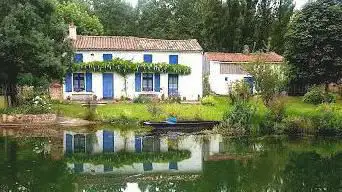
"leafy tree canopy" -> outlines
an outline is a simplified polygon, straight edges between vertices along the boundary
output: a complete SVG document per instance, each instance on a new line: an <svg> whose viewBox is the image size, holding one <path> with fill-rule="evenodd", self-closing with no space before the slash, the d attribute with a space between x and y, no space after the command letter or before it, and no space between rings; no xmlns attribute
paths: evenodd
<svg viewBox="0 0 342 192"><path fill-rule="evenodd" d="M286 38L286 57L290 64L292 65L294 78L296 82L308 85L336 82L342 79L342 3L335 0L320 0L307 5L299 12L294 16L288 30Z"/></svg>
<svg viewBox="0 0 342 192"><path fill-rule="evenodd" d="M0 80L0 84L11 97L12 104L16 104L17 87L18 77L22 74L30 74L38 78L42 77L50 79L61 79L64 74L66 66L71 60L71 52L70 43L65 40L66 34L66 25L58 21L55 14L55 7L53 3L48 0L29 0L25 1L17 0L9 0L0 6Z"/></svg>
<svg viewBox="0 0 342 192"><path fill-rule="evenodd" d="M84 3L82 3L70 1L68 2L57 3L57 12L58 18L64 21L64 23L73 23L77 26L77 30L78 34L87 35L99 35L103 34L104 29L102 24L99 19L96 15L92 15L87 8Z"/></svg>

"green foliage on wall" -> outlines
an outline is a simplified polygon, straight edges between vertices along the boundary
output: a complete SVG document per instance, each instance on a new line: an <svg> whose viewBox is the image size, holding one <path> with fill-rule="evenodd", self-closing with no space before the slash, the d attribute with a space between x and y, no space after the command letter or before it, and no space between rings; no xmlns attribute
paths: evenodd
<svg viewBox="0 0 342 192"><path fill-rule="evenodd" d="M175 65L168 64L164 63L136 63L128 60L124 60L119 58L116 58L111 61L97 61L84 63L78 64L80 63L75 63L72 67L72 71L78 71L101 72L115 72L120 74L124 76L130 74L137 72L162 73L171 73L183 75L187 75L191 73L191 68L187 66L179 64Z"/></svg>

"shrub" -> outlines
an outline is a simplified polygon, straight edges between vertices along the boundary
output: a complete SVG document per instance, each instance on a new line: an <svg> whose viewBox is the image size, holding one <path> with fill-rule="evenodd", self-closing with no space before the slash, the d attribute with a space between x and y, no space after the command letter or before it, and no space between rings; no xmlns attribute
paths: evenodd
<svg viewBox="0 0 342 192"><path fill-rule="evenodd" d="M119 117L117 117L111 118L106 120L106 122L108 122L114 125L138 125L138 119L132 118L129 117L129 114L127 114L124 112L120 114Z"/></svg>
<svg viewBox="0 0 342 192"><path fill-rule="evenodd" d="M314 86L310 88L308 92L304 95L303 100L306 103L308 103L316 105L323 103L332 103L336 102L336 97L334 94L326 92L322 86Z"/></svg>
<svg viewBox="0 0 342 192"><path fill-rule="evenodd" d="M153 117L159 116L162 112L162 110L160 106L159 106L157 102L151 102L151 103L147 105L147 110L151 115Z"/></svg>
<svg viewBox="0 0 342 192"><path fill-rule="evenodd" d="M251 97L252 96L251 92L249 83L248 85L243 79L242 81L238 81L233 84L232 88L229 93L229 96L233 104L236 102L243 101L248 101Z"/></svg>
<svg viewBox="0 0 342 192"><path fill-rule="evenodd" d="M225 128L238 133L249 133L251 129L252 125L252 119L255 114L255 107L254 107L250 104L246 102L236 102L232 107L232 109L224 113L223 120L222 124L218 127L221 128Z"/></svg>
<svg viewBox="0 0 342 192"><path fill-rule="evenodd" d="M215 106L216 102L214 97L210 95L211 96L206 96L201 99L201 103L202 105Z"/></svg>
<svg viewBox="0 0 342 192"><path fill-rule="evenodd" d="M133 103L149 103L153 100L149 97L144 95L139 95L139 96L133 99Z"/></svg>
<svg viewBox="0 0 342 192"><path fill-rule="evenodd" d="M319 134L328 135L335 135L339 134L342 130L342 120L341 111L338 110L334 105L330 104L321 104L317 109L317 113L313 116L311 117L312 121L315 126L315 128Z"/></svg>
<svg viewBox="0 0 342 192"><path fill-rule="evenodd" d="M204 75L203 80L203 95L205 96L209 96L212 92L210 86L209 79L209 75L205 74L207 75Z"/></svg>
<svg viewBox="0 0 342 192"><path fill-rule="evenodd" d="M84 119L87 120L92 121L96 120L97 114L96 107L96 103L92 103L91 101L88 101L86 106L86 110Z"/></svg>
<svg viewBox="0 0 342 192"><path fill-rule="evenodd" d="M173 95L168 97L168 102L171 103L181 103L181 97L178 95Z"/></svg>
<svg viewBox="0 0 342 192"><path fill-rule="evenodd" d="M42 97L36 96L32 101L32 103L28 105L28 107L26 113L29 114L39 114L50 113L51 111L51 105L47 98L46 97Z"/></svg>
<svg viewBox="0 0 342 192"><path fill-rule="evenodd" d="M311 120L305 117L299 116L295 116L297 117L289 117L285 119L284 120L284 132L290 135L301 135L305 133L314 133L314 126Z"/></svg>
<svg viewBox="0 0 342 192"><path fill-rule="evenodd" d="M13 107L5 108L0 111L0 114L42 114L51 113L51 106L50 102L46 97L42 97L36 96L31 101L21 105L18 107Z"/></svg>
<svg viewBox="0 0 342 192"><path fill-rule="evenodd" d="M276 65L276 66L268 64L261 60L258 60L253 63L244 65L244 70L248 72L254 78L255 82L255 88L257 92L261 97L265 106L268 107L274 98L279 95L283 91L284 91L286 86L288 82L288 77L287 72L289 71L287 65Z"/></svg>

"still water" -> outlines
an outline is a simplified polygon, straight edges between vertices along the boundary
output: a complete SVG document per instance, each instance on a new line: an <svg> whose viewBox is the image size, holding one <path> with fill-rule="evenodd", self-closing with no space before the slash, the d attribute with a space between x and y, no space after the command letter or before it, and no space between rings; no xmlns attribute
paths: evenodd
<svg viewBox="0 0 342 192"><path fill-rule="evenodd" d="M170 191L177 192L198 192L273 191L342 191L342 140L334 138L289 138L285 137L241 138L226 137L218 134L195 134L171 133L160 135L154 135L147 133L109 129L104 128L95 130L83 129L47 128L30 130L14 128L0 128L0 191L64 191L78 191L93 192L97 191L144 192Z"/></svg>

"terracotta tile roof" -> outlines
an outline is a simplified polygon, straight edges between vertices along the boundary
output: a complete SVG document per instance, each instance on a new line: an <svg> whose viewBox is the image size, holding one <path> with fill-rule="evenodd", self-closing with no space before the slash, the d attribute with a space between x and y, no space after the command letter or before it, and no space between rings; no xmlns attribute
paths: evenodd
<svg viewBox="0 0 342 192"><path fill-rule="evenodd" d="M73 45L76 50L109 50L132 51L144 51L148 50L159 51L201 51L203 50L199 43L198 43L196 39L182 40L173 40L153 39L133 37L119 36L77 36L77 39L73 41Z"/></svg>
<svg viewBox="0 0 342 192"><path fill-rule="evenodd" d="M277 54L273 52L257 54L253 54L233 53L213 52L206 52L205 55L206 59L210 61L232 62L252 62L259 59L269 63L277 62L281 62L285 59L282 56Z"/></svg>

